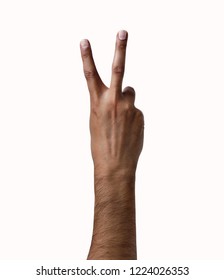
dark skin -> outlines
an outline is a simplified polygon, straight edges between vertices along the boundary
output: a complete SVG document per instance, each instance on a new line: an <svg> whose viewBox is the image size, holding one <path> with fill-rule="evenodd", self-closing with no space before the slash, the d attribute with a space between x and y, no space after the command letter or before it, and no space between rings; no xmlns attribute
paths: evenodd
<svg viewBox="0 0 224 280"><path fill-rule="evenodd" d="M94 166L94 185L95 195L94 222L92 240L87 260L137 260L136 235L135 208L135 177L138 160L143 147L144 129L144 117L142 112L134 106L135 96L135 90L131 87L127 87L122 91L122 84L125 68L125 59L128 34L126 31L119 31L116 37L116 44L114 57L112 65L112 73L110 87L108 87L102 82L95 65L89 40L82 40L80 46L84 72L90 95L90 105L91 103L90 118L91 150Z"/></svg>

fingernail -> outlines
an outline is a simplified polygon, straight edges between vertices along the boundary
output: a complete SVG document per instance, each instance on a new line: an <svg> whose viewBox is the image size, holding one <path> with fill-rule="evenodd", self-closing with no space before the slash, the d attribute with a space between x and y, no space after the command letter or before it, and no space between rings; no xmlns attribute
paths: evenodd
<svg viewBox="0 0 224 280"><path fill-rule="evenodd" d="M125 30L121 30L121 32L120 30L118 36L120 40L125 40L127 37L127 32Z"/></svg>
<svg viewBox="0 0 224 280"><path fill-rule="evenodd" d="M80 45L81 43L81 47L84 49L87 49L89 47L89 43L87 39L83 39L82 41L81 39Z"/></svg>

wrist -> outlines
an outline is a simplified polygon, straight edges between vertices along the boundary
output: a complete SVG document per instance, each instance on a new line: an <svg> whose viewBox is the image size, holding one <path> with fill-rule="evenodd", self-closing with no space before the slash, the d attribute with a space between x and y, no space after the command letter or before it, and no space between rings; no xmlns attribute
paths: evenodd
<svg viewBox="0 0 224 280"><path fill-rule="evenodd" d="M122 201L128 203L130 203L135 195L135 173L131 172L133 173L119 174L115 173L101 174L95 173L94 176L95 202L97 203L100 202L108 202L116 200L117 201Z"/></svg>
<svg viewBox="0 0 224 280"><path fill-rule="evenodd" d="M125 167L117 165L113 166L112 165L108 166L104 164L103 166L98 165L94 164L94 178L101 179L109 179L107 180L115 179L113 180L118 179L123 181L128 180L132 179L130 178L135 178L136 170L136 166L127 166Z"/></svg>

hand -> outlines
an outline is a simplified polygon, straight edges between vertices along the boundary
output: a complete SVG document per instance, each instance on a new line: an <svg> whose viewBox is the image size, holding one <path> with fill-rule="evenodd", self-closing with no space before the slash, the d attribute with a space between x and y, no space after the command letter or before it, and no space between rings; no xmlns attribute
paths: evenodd
<svg viewBox="0 0 224 280"><path fill-rule="evenodd" d="M143 146L144 120L142 112L134 106L135 92L133 88L127 86L122 92L122 82L124 74L127 39L128 35L126 31L120 31L117 35L115 53L112 68L112 76L109 88L103 83L97 71L93 58L90 44L88 40L81 41L81 50L84 72L89 90L91 107L90 118L91 148L94 165L94 184L95 194L94 223L92 239L90 250L87 259L137 259L136 236L135 211L135 173L139 156Z"/></svg>
<svg viewBox="0 0 224 280"><path fill-rule="evenodd" d="M133 88L127 86L122 92L122 83L125 67L125 59L128 34L126 31L120 31L117 35L115 52L112 67L112 74L110 86L109 88L103 83L97 71L94 61L90 44L88 40L82 40L80 45L84 71L90 95L91 110L90 117L91 149L94 166L95 175L101 177L114 175L121 176L131 175L135 173L139 156L142 150L143 145L144 125L144 118L142 112L134 106L135 92Z"/></svg>

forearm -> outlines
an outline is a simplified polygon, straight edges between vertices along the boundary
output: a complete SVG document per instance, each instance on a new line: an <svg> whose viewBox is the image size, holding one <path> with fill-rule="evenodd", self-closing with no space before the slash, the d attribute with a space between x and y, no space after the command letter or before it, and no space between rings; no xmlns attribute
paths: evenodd
<svg viewBox="0 0 224 280"><path fill-rule="evenodd" d="M88 259L102 260L105 259L119 260L126 259L137 259L136 244L136 236L135 213L135 175L133 174L132 176L128 175L123 177L117 176L98 177L94 175L95 198L94 221L93 234L92 241L88 257Z"/></svg>
<svg viewBox="0 0 224 280"><path fill-rule="evenodd" d="M116 37L115 51L112 66L112 74L109 88L104 84L96 68L90 43L87 39L81 41L81 51L83 63L83 68L90 95L90 120L91 150L94 166L95 203L93 233L90 250L87 259L101 260L118 260L137 259L136 246L135 202L135 173L139 157L143 147L144 125L144 117L142 112L134 106L135 96L135 90L131 87L126 87L122 90L122 83L125 66L126 49L128 37L127 31L121 29Z"/></svg>

